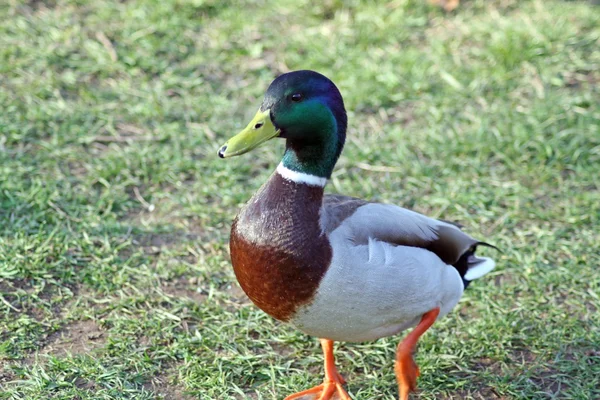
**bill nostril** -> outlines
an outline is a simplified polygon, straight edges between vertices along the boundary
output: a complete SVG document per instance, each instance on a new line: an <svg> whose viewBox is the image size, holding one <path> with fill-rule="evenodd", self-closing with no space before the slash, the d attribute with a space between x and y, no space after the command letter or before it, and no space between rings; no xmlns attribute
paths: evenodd
<svg viewBox="0 0 600 400"><path fill-rule="evenodd" d="M264 122L260 122L256 124L255 123L254 129L258 129L262 127L264 124Z"/></svg>
<svg viewBox="0 0 600 400"><path fill-rule="evenodd" d="M227 145L223 145L225 146L222 146L218 152L218 154L220 158L224 158L224 154L227 149Z"/></svg>

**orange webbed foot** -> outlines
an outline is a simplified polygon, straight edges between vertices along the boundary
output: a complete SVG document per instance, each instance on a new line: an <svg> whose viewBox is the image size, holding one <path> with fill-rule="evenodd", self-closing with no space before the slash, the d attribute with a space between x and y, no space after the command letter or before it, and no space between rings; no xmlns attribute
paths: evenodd
<svg viewBox="0 0 600 400"><path fill-rule="evenodd" d="M333 347L333 343L331 340L321 339L321 343L323 350L325 361L325 379L322 384L307 390L287 396L284 400L297 400L312 395L311 399L320 400L352 400L342 386L347 382L345 380L337 370L334 364Z"/></svg>
<svg viewBox="0 0 600 400"><path fill-rule="evenodd" d="M336 380L332 380L330 381L326 381L322 384L307 390L287 396L284 400L296 400L301 399L306 396L313 395L311 399L320 400L332 400L336 399L347 400L351 400L348 394L344 389L341 382Z"/></svg>

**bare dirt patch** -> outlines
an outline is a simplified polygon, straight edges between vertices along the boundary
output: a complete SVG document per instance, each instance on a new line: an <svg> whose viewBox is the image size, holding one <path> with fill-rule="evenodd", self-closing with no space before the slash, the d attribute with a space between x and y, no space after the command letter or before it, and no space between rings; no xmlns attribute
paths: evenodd
<svg viewBox="0 0 600 400"><path fill-rule="evenodd" d="M501 365L499 361L491 359L492 358L480 358L476 363L476 370L480 370L481 371L485 370L490 372L496 375L502 375Z"/></svg>
<svg viewBox="0 0 600 400"><path fill-rule="evenodd" d="M25 363L31 363L32 359L37 355L52 355L58 357L62 357L68 354L76 355L89 353L95 349L101 347L105 342L104 332L93 320L78 321L60 330L51 334L46 340L45 345L38 351L30 356Z"/></svg>
<svg viewBox="0 0 600 400"><path fill-rule="evenodd" d="M229 294L231 295L231 300L238 302L242 304L251 304L250 300L246 294L242 289L237 282L236 283L232 283L226 287L225 286L225 291Z"/></svg>
<svg viewBox="0 0 600 400"><path fill-rule="evenodd" d="M157 399L159 398L165 400L192 400L193 397L186 395L184 389L171 382L170 375L170 370L166 370L166 371L157 375L152 377L151 381L146 383L143 385L145 389L158 395Z"/></svg>
<svg viewBox="0 0 600 400"><path fill-rule="evenodd" d="M511 358L516 364L521 363L528 366L528 381L535 385L540 393L545 393L550 398L554 398L562 394L572 386L570 384L572 377L565 373L565 369L572 370L572 366L568 364L579 365L582 363L593 364L600 353L595 350L595 345L591 343L586 343L581 346L570 346L554 354L550 354L545 356L535 354L527 350L515 350Z"/></svg>
<svg viewBox="0 0 600 400"><path fill-rule="evenodd" d="M438 400L459 400L457 399L466 400L507 400L512 398L499 395L493 388L481 388L475 392L463 390L458 390L453 394L449 396L444 396L438 397Z"/></svg>
<svg viewBox="0 0 600 400"><path fill-rule="evenodd" d="M206 228L198 221L194 217L182 216L176 206L170 208L164 207L160 202L152 206L155 207L152 212L138 209L127 214L122 220L123 223L142 228L143 229L155 229L159 227L168 227L171 232L164 232L160 233L150 232L133 235L134 244L139 244L145 247L169 248L184 242L194 241L205 242L210 242L221 236L215 229Z"/></svg>
<svg viewBox="0 0 600 400"><path fill-rule="evenodd" d="M294 351L291 346L286 345L281 343L271 341L269 343L271 347L279 356L283 357L287 357L293 354L295 352Z"/></svg>
<svg viewBox="0 0 600 400"><path fill-rule="evenodd" d="M226 298L220 302L221 306L230 312L234 312L234 311L239 309L253 304L246 294L241 288L237 282L232 282L227 285L220 288L223 292L227 294Z"/></svg>
<svg viewBox="0 0 600 400"><path fill-rule="evenodd" d="M173 248L182 243L197 239L197 235L181 232L172 232L168 233L154 233L135 235L133 239L133 245L138 246L143 249L147 255L157 255L163 252L167 249Z"/></svg>
<svg viewBox="0 0 600 400"><path fill-rule="evenodd" d="M298 400L316 400L320 394L321 393L316 393L318 394L311 394L303 396L298 398ZM331 398L334 400L341 400L341 397L337 394L336 394Z"/></svg>
<svg viewBox="0 0 600 400"><path fill-rule="evenodd" d="M206 299L207 295L203 292L199 290L197 279L181 277L181 278L171 281L164 281L161 289L166 295L178 298L186 298L198 303L202 302Z"/></svg>
<svg viewBox="0 0 600 400"><path fill-rule="evenodd" d="M564 81L566 86L570 88L578 89L587 84L592 86L597 85L600 81L600 74L596 71L576 71L578 72L565 71L563 74Z"/></svg>
<svg viewBox="0 0 600 400"><path fill-rule="evenodd" d="M0 364L0 390L1 388L3 383L6 383L11 381L15 379L17 377L10 371L6 371L5 368L4 370L5 366L4 364Z"/></svg>
<svg viewBox="0 0 600 400"><path fill-rule="evenodd" d="M28 0L30 1L26 1L24 5L29 8L33 10L40 11L46 11L54 8L58 5L56 1L46 0Z"/></svg>

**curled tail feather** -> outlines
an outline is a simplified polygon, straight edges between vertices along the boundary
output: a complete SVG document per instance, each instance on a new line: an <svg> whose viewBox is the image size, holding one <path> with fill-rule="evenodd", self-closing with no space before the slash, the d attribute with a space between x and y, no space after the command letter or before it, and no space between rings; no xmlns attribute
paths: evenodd
<svg viewBox="0 0 600 400"><path fill-rule="evenodd" d="M476 250L478 245L480 245L493 248L500 251L497 247L484 242L478 242L462 255L458 261L453 265L458 271L462 278L465 289L466 289L471 281L479 278L485 275L494 269L496 264L494 260L488 257L479 257L475 255Z"/></svg>

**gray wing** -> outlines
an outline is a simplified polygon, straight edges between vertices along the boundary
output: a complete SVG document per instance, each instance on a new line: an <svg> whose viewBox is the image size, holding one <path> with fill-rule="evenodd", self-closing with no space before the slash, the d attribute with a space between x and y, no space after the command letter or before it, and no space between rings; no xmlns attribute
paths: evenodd
<svg viewBox="0 0 600 400"><path fill-rule="evenodd" d="M369 239L373 239L399 245L424 248L434 253L444 262L451 265L457 263L462 256L471 251L479 244L487 244L473 238L462 231L456 225L430 218L416 212L393 205L377 203L370 203L363 200L341 195L326 195L324 199L321 220L321 228L327 235L343 224L353 234L348 239L358 245L368 243Z"/></svg>

